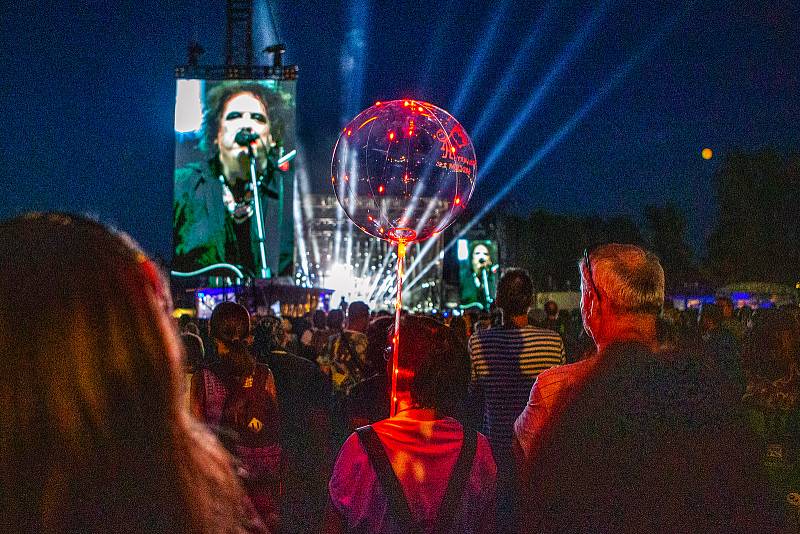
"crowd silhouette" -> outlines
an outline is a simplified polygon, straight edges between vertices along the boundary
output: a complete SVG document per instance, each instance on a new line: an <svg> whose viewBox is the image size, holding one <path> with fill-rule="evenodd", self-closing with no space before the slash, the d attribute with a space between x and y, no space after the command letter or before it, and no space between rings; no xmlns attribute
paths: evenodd
<svg viewBox="0 0 800 534"><path fill-rule="evenodd" d="M752 310L722 298L691 311L665 307L664 273L657 257L635 245L607 244L586 251L576 265L581 278L581 309L566 312L550 301L543 310L532 309L534 286L525 270L508 268L498 280L496 309L446 318L403 313L399 351L397 414L390 418L389 395L394 317L357 301L297 318L259 317L233 301L219 304L208 321L185 317L173 320L168 284L158 268L127 235L83 216L36 212L0 223L0 446L3 512L0 521L5 532L379 532L383 533L602 532L791 532L800 528L800 312L796 305Z"/></svg>

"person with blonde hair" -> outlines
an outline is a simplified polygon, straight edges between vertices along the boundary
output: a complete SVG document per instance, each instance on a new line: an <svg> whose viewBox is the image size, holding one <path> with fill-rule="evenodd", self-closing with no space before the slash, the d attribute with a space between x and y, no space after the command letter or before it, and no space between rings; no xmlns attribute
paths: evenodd
<svg viewBox="0 0 800 534"><path fill-rule="evenodd" d="M3 532L265 532L229 465L230 457L208 431L192 419L184 405L182 347L170 317L171 301L160 271L129 237L84 217L57 213L32 213L0 223L0 393L0 464L3 510L0 527Z"/></svg>

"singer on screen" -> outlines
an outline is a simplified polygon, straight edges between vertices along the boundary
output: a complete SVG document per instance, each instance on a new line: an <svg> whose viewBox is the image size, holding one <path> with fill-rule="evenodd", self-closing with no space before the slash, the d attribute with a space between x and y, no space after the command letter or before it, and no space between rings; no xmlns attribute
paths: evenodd
<svg viewBox="0 0 800 534"><path fill-rule="evenodd" d="M469 257L469 268L461 268L461 308L466 309L472 309L488 310L496 295L496 275L498 267L492 256L492 248L489 243L482 241L471 242Z"/></svg>
<svg viewBox="0 0 800 534"><path fill-rule="evenodd" d="M276 123L270 121L270 113L279 102L276 94L257 82L238 81L218 84L206 94L203 119L203 137L200 147L207 153L207 162L189 164L176 170L173 233L175 252L172 269L184 272L219 263L235 264L250 276L270 276L269 262L264 243L270 226L265 219L267 203L278 199L278 175L284 166L278 163L282 155L280 143L276 143ZM254 181L258 195L257 199L254 194Z"/></svg>

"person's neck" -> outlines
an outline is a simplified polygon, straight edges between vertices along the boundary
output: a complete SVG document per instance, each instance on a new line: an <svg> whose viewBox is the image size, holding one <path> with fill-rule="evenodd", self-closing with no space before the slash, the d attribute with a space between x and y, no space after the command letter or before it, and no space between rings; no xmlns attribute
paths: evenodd
<svg viewBox="0 0 800 534"><path fill-rule="evenodd" d="M395 416L403 414L406 417L417 420L429 421L439 419L441 418L434 408L422 408L406 401L400 400L398 403L397 409Z"/></svg>
<svg viewBox="0 0 800 534"><path fill-rule="evenodd" d="M236 182L244 179L244 175L241 163L237 158L231 159L220 155L220 161L222 170L226 183L230 186L234 185Z"/></svg>
<svg viewBox="0 0 800 534"><path fill-rule="evenodd" d="M503 321L503 325L507 327L516 328L520 328L528 326L528 322L527 315L522 315L506 317L504 314Z"/></svg>
<svg viewBox="0 0 800 534"><path fill-rule="evenodd" d="M603 353L608 346L614 343L627 342L638 342L646 345L650 348L654 350L658 347L658 343L656 333L656 321L655 316L639 314L617 316L612 320L606 321L603 327L601 336L595 340L599 354Z"/></svg>

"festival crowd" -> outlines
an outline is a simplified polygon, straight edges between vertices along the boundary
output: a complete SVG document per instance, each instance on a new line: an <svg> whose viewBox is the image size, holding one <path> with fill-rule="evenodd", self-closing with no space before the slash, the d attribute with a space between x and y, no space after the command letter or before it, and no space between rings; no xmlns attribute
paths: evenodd
<svg viewBox="0 0 800 534"><path fill-rule="evenodd" d="M403 313L396 336L395 317L358 302L294 319L254 316L234 301L218 304L209 320L173 319L170 294L163 274L127 235L81 216L36 212L0 223L0 457L3 532L276 532L288 533L791 532L800 530L800 308L736 309L728 298L704 305L698 313L665 309L664 273L657 256L634 245L608 244L586 250L576 265L581 277L581 306L575 313L560 311L554 302L533 311L534 287L526 270L507 268L497 283L496 310L448 318ZM391 382L397 382L397 399L390 399Z"/></svg>

